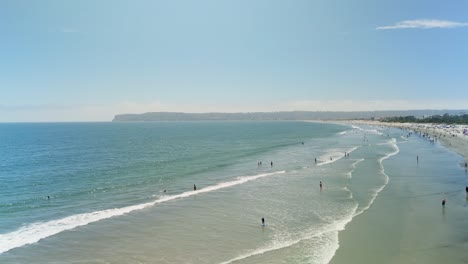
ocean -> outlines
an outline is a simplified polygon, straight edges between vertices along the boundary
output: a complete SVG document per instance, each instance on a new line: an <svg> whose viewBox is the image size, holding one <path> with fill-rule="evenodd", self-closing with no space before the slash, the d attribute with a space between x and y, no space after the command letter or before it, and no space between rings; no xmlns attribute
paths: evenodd
<svg viewBox="0 0 468 264"><path fill-rule="evenodd" d="M420 142L418 138L409 140L401 136L403 131L369 127L307 122L218 122L93 123L36 123L0 124L0 263L329 263L344 245L339 234L373 209L373 204L388 184L392 173L398 177L400 147ZM459 156L448 153L447 162L458 163ZM455 166L453 185L462 181ZM459 214L466 213L464 203ZM263 217L267 225L260 225Z"/></svg>

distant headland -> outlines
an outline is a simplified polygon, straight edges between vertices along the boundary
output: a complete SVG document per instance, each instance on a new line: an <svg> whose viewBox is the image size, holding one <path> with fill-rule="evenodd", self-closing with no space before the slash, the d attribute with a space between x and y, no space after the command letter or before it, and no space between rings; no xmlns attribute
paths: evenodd
<svg viewBox="0 0 468 264"><path fill-rule="evenodd" d="M263 121L282 120L286 121L303 120L339 120L362 119L370 120L401 116L413 116L417 118L423 118L428 116L449 114L450 115L459 115L468 113L468 110L402 110L390 111L357 111L353 112L335 111L292 111L270 112L250 112L228 113L193 113L171 112L151 112L140 114L122 114L116 115L112 121L115 122L170 121Z"/></svg>

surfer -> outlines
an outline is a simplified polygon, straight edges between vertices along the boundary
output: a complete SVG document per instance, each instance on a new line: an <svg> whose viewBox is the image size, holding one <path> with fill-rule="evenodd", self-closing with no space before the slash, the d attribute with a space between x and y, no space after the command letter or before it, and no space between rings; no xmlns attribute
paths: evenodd
<svg viewBox="0 0 468 264"><path fill-rule="evenodd" d="M444 197L442 200L442 206L445 207L446 201L446 200Z"/></svg>
<svg viewBox="0 0 468 264"><path fill-rule="evenodd" d="M262 220L262 226L265 226L265 220L262 216L261 222Z"/></svg>
<svg viewBox="0 0 468 264"><path fill-rule="evenodd" d="M194 183L193 188L195 192L197 189L196 185Z"/></svg>

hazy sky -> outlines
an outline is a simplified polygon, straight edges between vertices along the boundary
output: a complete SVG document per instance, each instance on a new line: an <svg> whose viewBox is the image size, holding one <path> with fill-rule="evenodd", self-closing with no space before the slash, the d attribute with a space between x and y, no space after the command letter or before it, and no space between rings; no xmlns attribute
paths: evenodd
<svg viewBox="0 0 468 264"><path fill-rule="evenodd" d="M0 121L60 121L111 120L114 114L154 111L175 111L198 112L214 111L231 112L301 110L374 110L468 108L468 1L353 0L293 1L220 0L206 1L101 1L37 1L1 0L0 5Z"/></svg>

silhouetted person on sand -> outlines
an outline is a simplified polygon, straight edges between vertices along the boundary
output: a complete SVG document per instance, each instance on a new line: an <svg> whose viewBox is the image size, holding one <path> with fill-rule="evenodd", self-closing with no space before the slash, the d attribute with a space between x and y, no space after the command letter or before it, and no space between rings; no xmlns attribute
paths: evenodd
<svg viewBox="0 0 468 264"><path fill-rule="evenodd" d="M196 185L194 183L193 188L195 192L197 189Z"/></svg>

